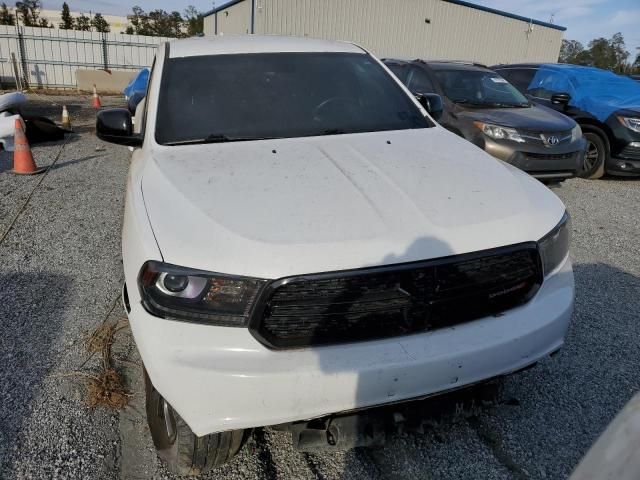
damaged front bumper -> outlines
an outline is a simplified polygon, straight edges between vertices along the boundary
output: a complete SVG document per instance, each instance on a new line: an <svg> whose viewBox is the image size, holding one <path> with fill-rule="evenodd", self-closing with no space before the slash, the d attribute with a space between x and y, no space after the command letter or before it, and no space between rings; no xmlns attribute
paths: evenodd
<svg viewBox="0 0 640 480"><path fill-rule="evenodd" d="M568 259L559 270L547 278L534 298L526 304L504 313L453 327L414 335L359 343L293 350L275 351L267 349L244 328L217 327L161 319L150 315L142 308L137 288L129 289L131 327L144 364L155 387L199 436L215 432L305 421L337 413L424 397L462 387L522 369L559 349L563 344L573 309L574 285L571 265Z"/></svg>

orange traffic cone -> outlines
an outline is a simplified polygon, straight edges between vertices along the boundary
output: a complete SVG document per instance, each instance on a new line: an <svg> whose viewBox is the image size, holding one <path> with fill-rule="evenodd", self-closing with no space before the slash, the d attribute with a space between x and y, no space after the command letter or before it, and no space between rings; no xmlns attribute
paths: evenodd
<svg viewBox="0 0 640 480"><path fill-rule="evenodd" d="M101 102L96 90L96 86L94 83L93 88L92 108L98 109L101 108Z"/></svg>
<svg viewBox="0 0 640 480"><path fill-rule="evenodd" d="M36 165L22 125L22 121L16 118L15 123L14 150L14 167L11 173L18 174L35 174L43 172L46 168L38 168Z"/></svg>
<svg viewBox="0 0 640 480"><path fill-rule="evenodd" d="M71 126L69 114L66 105L63 106L61 123L62 127L68 130L71 130Z"/></svg>

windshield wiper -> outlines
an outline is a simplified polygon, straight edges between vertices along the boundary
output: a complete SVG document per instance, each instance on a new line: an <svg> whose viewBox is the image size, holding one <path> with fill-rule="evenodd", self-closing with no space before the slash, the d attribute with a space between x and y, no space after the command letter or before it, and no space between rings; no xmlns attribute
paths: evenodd
<svg viewBox="0 0 640 480"><path fill-rule="evenodd" d="M487 107L504 108L519 108L531 106L527 103L516 103L518 104L495 102L480 102L468 100L462 100L454 101L454 103L459 104L463 104L473 106Z"/></svg>
<svg viewBox="0 0 640 480"><path fill-rule="evenodd" d="M334 129L328 129L321 132L317 135L337 135L344 134L348 133L345 130L337 128L332 128Z"/></svg>
<svg viewBox="0 0 640 480"><path fill-rule="evenodd" d="M528 107L531 105L528 103L502 103L496 102L494 103L490 103L489 105L501 108L521 108Z"/></svg>
<svg viewBox="0 0 640 480"><path fill-rule="evenodd" d="M277 138L275 137L251 137L233 136L229 136L221 134L212 134L204 138L196 139L192 139L170 142L164 143L169 146L178 145L201 144L218 143L231 142L244 141L263 140Z"/></svg>

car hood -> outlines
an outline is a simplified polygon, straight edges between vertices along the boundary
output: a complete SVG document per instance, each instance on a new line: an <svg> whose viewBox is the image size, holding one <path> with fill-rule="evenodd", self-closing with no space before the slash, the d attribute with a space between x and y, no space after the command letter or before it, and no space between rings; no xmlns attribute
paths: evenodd
<svg viewBox="0 0 640 480"><path fill-rule="evenodd" d="M187 146L156 147L144 168L142 188L149 219L165 262L217 272L271 278L306 273L330 271L435 258L539 239L555 226L564 213L564 205L551 191L519 170L494 159L476 147L439 127L428 129Z"/></svg>
<svg viewBox="0 0 640 480"><path fill-rule="evenodd" d="M539 132L557 132L570 130L576 126L575 121L564 115L549 108L539 105L533 104L529 107L517 108L501 108L481 109L475 108L457 107L459 110L458 117L467 119L473 121L481 121L487 123L524 130Z"/></svg>

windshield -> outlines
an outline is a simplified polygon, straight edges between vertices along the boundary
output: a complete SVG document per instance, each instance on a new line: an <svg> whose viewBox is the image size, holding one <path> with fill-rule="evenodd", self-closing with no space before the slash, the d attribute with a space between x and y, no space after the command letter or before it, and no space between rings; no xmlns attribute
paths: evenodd
<svg viewBox="0 0 640 480"><path fill-rule="evenodd" d="M475 70L436 70L435 73L447 97L453 102L478 106L499 107L521 107L530 106L527 98L503 78L494 72Z"/></svg>
<svg viewBox="0 0 640 480"><path fill-rule="evenodd" d="M168 59L163 70L156 126L156 141L161 144L201 143L280 138L422 128L433 126L390 75L369 55L344 53L270 53L200 56Z"/></svg>

